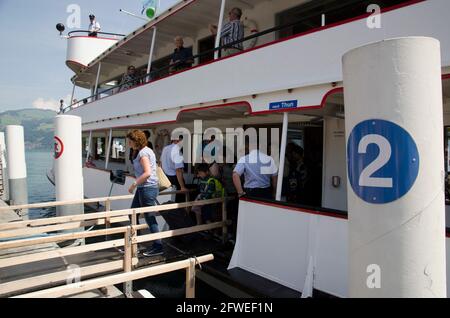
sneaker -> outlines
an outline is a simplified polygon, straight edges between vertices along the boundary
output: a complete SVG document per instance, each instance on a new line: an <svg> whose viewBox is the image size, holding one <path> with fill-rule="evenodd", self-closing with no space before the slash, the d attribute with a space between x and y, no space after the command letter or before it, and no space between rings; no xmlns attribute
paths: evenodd
<svg viewBox="0 0 450 318"><path fill-rule="evenodd" d="M116 248L116 250L120 253L124 255L125 254L125 250L122 248ZM142 253L142 250L139 250L138 248L137 253L138 255Z"/></svg>
<svg viewBox="0 0 450 318"><path fill-rule="evenodd" d="M161 246L157 246L159 247L153 247L142 253L146 257L151 257L164 254L163 253L163 250Z"/></svg>

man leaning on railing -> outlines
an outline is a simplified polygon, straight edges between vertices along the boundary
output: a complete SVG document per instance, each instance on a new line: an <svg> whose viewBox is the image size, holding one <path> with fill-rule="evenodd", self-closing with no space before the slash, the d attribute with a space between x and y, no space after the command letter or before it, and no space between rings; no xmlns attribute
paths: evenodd
<svg viewBox="0 0 450 318"><path fill-rule="evenodd" d="M222 28L220 38L221 36L222 45L226 46L231 43L242 40L244 37L244 24L240 21L242 14L242 10L236 6L235 8L231 9L229 13L229 22L225 24ZM243 46L242 42L240 42L228 47L224 48L222 53L222 57L230 56L240 52L243 50ZM210 30L212 34L217 34L218 30L217 26L213 25L210 25Z"/></svg>

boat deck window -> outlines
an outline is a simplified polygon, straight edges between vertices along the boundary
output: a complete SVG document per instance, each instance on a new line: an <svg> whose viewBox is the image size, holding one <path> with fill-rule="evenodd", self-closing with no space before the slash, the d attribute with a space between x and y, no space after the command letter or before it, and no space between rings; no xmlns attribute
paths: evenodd
<svg viewBox="0 0 450 318"><path fill-rule="evenodd" d="M323 0L319 1L310 1L307 3L284 11L276 15L276 24L279 26L294 24L279 31L278 38L283 38L308 31L322 26L322 20L323 14L325 19L325 25L328 25L340 22L356 17L367 14L369 5L376 4L382 9L404 3L409 2L408 0L344 0L340 1L330 0Z"/></svg>

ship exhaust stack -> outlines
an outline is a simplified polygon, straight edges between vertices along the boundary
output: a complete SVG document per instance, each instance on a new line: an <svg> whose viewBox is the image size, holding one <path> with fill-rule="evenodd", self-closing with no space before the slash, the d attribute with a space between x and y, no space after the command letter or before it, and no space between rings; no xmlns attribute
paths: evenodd
<svg viewBox="0 0 450 318"><path fill-rule="evenodd" d="M25 154L24 131L23 126L13 125L8 125L6 128L6 143L7 155L6 159L8 168L9 186L9 193L10 205L24 205L28 204L27 173ZM20 214L24 219L28 219L28 209L21 209Z"/></svg>
<svg viewBox="0 0 450 318"><path fill-rule="evenodd" d="M423 37L410 37L382 41L355 49L345 54L343 59L348 175L349 249L349 297L446 297L445 213L444 200L443 112L440 43L435 39Z"/></svg>
<svg viewBox="0 0 450 318"><path fill-rule="evenodd" d="M54 145L55 157L54 165L56 192L56 201L69 201L80 200L84 199L82 169L82 145L81 118L77 116L63 115L55 116L55 130ZM84 208L82 204L70 205L58 207L56 212L57 216L64 216L84 213Z"/></svg>

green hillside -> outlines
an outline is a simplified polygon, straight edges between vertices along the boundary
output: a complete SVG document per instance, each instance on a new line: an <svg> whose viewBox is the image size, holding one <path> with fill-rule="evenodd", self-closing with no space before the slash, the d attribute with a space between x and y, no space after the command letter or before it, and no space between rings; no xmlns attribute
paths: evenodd
<svg viewBox="0 0 450 318"><path fill-rule="evenodd" d="M26 149L43 149L50 150L53 146L54 117L56 116L56 112L50 110L30 109L25 109L21 110L7 111L0 114L0 131L4 132L7 125L20 125L24 126L25 142Z"/></svg>

